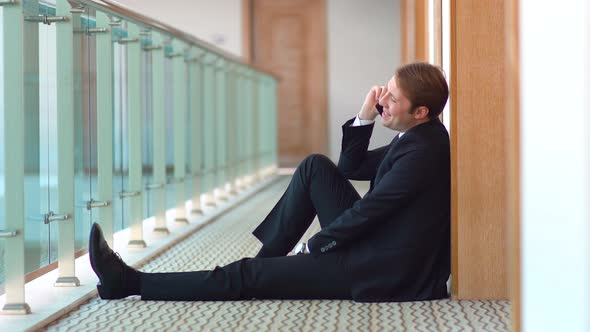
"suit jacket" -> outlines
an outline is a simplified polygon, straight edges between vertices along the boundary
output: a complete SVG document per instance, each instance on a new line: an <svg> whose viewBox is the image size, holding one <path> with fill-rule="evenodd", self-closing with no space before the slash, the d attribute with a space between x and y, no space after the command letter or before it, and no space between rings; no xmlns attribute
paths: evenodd
<svg viewBox="0 0 590 332"><path fill-rule="evenodd" d="M343 124L342 148L337 168L349 179L372 181L369 192L328 226L312 237L308 243L312 255L343 250L345 267L353 279L352 298L362 302L385 301L407 301L443 298L447 296L446 283L450 273L450 150L449 137L445 127L438 119L412 127L401 138L397 135L389 145L368 152L369 142L374 125L351 127L352 119Z"/></svg>

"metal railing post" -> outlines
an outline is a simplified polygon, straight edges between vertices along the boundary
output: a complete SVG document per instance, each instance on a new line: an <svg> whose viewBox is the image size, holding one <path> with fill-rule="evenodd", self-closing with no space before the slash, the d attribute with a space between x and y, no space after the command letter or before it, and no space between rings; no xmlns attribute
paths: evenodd
<svg viewBox="0 0 590 332"><path fill-rule="evenodd" d="M141 82L140 84L142 66L141 49L141 43L139 42L140 28L138 25L127 22L127 29L129 38L122 41L127 45L128 95L128 127L129 161L128 192L125 196L129 201L129 215L130 235L128 247L133 248L145 248L146 244L143 237L143 216L142 209L143 201L141 195L143 190L142 179L143 168L142 155L142 127L143 123L141 106Z"/></svg>
<svg viewBox="0 0 590 332"><path fill-rule="evenodd" d="M190 130L191 150L190 158L191 158L192 193L191 201L192 205L191 213L198 214L204 214L201 205L202 169L202 107L202 88L201 65L200 61L203 55L200 51L192 60L189 66L189 81L191 82L189 94L191 103L189 111L191 114Z"/></svg>
<svg viewBox="0 0 590 332"><path fill-rule="evenodd" d="M155 220L155 225L154 232L165 235L169 233L166 220L166 156L166 133L165 100L164 96L165 86L165 71L164 64L165 58L163 45L164 39L160 33L156 32L152 32L151 38L153 47L152 50L152 81L153 86L152 90L153 110L153 176L151 184L145 189L152 190L152 202Z"/></svg>
<svg viewBox="0 0 590 332"><path fill-rule="evenodd" d="M173 104L174 158L174 172L175 182L174 186L176 201L174 221L188 223L186 215L185 196L186 151L185 147L186 141L185 132L186 134L187 90L186 63L185 44L177 39L173 41L174 54L169 56L173 57Z"/></svg>
<svg viewBox="0 0 590 332"><path fill-rule="evenodd" d="M109 202L113 202L113 89L113 54L112 33L101 33L96 35L96 63L97 127L97 166L98 170L97 181L98 186L96 196L98 201ZM113 236L114 228L113 207L111 203L98 210L98 221L102 228L104 236L111 247L113 246ZM108 27L111 22L110 18L105 14L101 12L96 12L96 23L98 27Z"/></svg>
<svg viewBox="0 0 590 332"><path fill-rule="evenodd" d="M260 122L262 118L261 115L260 109L263 105L263 101L260 95L261 92L259 76L254 72L252 70L251 74L253 85L253 104L252 119L253 125L252 136L252 179L254 183L258 182L261 178L260 171L260 137L262 134Z"/></svg>
<svg viewBox="0 0 590 332"><path fill-rule="evenodd" d="M215 187L216 177L216 167L215 163L216 159L215 142L215 72L213 67L216 56L208 52L204 58L203 67L203 114L204 136L204 186L203 194L205 206L216 207L215 199L213 193Z"/></svg>
<svg viewBox="0 0 590 332"><path fill-rule="evenodd" d="M59 221L58 226L58 278L54 285L61 287L72 287L79 286L79 281L75 274L75 235L74 196L75 192L74 184L74 89L74 43L73 36L74 28L72 22L77 18L79 22L81 12L73 8L67 0L56 0L56 15L63 17L73 16L72 20L63 21L56 25L56 56L57 62L56 66L57 82L59 82L56 87L57 95L57 165L58 181L57 179L59 203L56 215L64 216L64 218L54 219Z"/></svg>
<svg viewBox="0 0 590 332"><path fill-rule="evenodd" d="M7 229L2 231L6 250L4 256L5 280L5 288L6 300L0 312L4 314L27 314L31 312L29 305L25 302L25 241L24 236L25 226L24 203L24 83L24 65L23 61L24 41L24 29L23 6L19 5L3 6L3 18L4 62L2 63L4 75L1 79L11 84L4 84L4 142L11 142L5 145L4 153L5 185L5 206L1 207L5 209L5 225Z"/></svg>
<svg viewBox="0 0 590 332"><path fill-rule="evenodd" d="M247 187L251 186L253 183L252 172L253 174L253 165L252 161L253 153L253 141L252 137L254 136L253 128L254 126L254 101L255 103L253 83L250 71L247 67L244 74L246 85L246 91L247 95L246 99L247 103L246 108L247 120L245 128L246 134L245 141L246 139L245 183Z"/></svg>
<svg viewBox="0 0 590 332"><path fill-rule="evenodd" d="M213 192L217 200L227 200L228 198L225 188L227 174L226 169L226 161L227 140L226 136L227 132L226 120L227 116L227 99L226 74L225 61L223 58L219 58L214 64L216 81L215 82L216 86L214 99L216 99L215 106L216 121L215 125L216 129L215 144L217 169L216 186Z"/></svg>
<svg viewBox="0 0 590 332"><path fill-rule="evenodd" d="M239 65L237 74L238 86L238 90L237 99L241 101L241 107L242 117L246 119L246 120L239 123L237 128L239 148L238 161L238 176L236 184L240 190L246 188L246 177L247 169L246 171L247 146L248 100L247 86L245 76L245 68Z"/></svg>
<svg viewBox="0 0 590 332"><path fill-rule="evenodd" d="M271 127L271 133L274 138L272 141L273 142L272 149L272 160L273 164L274 172L276 172L278 165L278 133L277 129L278 125L277 121L277 102L276 98L277 90L277 83L275 79L271 83L271 91L270 95L271 95L270 109L272 121L271 122L272 126Z"/></svg>
<svg viewBox="0 0 590 332"><path fill-rule="evenodd" d="M237 194L238 190L235 184L236 178L236 161L237 163L236 152L237 143L236 134L236 128L239 121L235 120L240 116L236 111L237 105L236 85L235 74L235 64L230 63L227 70L227 85L226 83L227 91L227 114L226 118L227 132L227 164L228 176L227 183L228 181L227 189L229 194Z"/></svg>

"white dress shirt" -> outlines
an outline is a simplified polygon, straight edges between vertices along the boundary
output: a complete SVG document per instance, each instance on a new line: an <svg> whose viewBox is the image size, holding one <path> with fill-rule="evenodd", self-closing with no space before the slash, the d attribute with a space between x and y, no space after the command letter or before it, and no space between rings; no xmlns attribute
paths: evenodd
<svg viewBox="0 0 590 332"><path fill-rule="evenodd" d="M358 113L354 121L351 125L351 127L367 125L371 124L375 122L375 120L366 120L360 119ZM399 132L399 137L401 138L404 133L405 132Z"/></svg>

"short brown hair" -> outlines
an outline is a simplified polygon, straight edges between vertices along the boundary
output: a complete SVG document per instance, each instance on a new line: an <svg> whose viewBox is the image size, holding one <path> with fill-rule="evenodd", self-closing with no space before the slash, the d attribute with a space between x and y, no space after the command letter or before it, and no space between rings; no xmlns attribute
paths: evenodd
<svg viewBox="0 0 590 332"><path fill-rule="evenodd" d="M433 119L439 116L443 109L448 99L449 91L444 73L440 68L424 62L418 62L405 65L398 68L395 73L396 83L412 104L410 109L413 110L417 107L424 106L429 109L429 118Z"/></svg>

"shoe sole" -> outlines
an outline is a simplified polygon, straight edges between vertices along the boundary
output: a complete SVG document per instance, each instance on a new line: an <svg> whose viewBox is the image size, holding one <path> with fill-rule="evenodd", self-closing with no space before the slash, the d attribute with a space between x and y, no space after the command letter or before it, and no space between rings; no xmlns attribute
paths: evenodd
<svg viewBox="0 0 590 332"><path fill-rule="evenodd" d="M98 283L97 286L98 293L101 299L120 299L126 297L124 296L116 296L112 294L114 293L118 293L112 289L107 288L102 285L103 284Z"/></svg>

